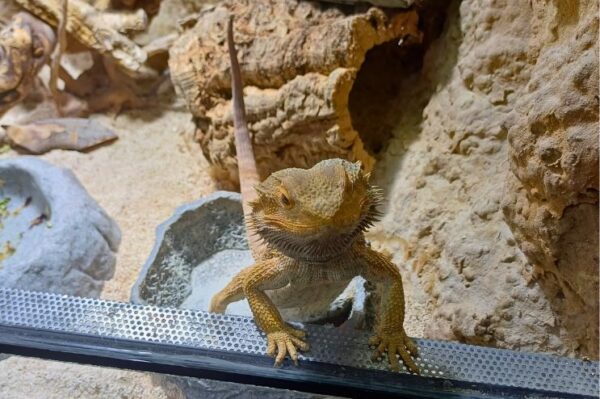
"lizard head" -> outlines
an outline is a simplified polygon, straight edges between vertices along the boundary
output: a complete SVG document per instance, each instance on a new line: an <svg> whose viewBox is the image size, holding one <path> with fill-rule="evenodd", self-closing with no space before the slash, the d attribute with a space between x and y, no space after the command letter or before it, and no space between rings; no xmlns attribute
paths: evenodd
<svg viewBox="0 0 600 399"><path fill-rule="evenodd" d="M376 208L381 199L380 190L370 185L368 181L368 175L362 171L360 162L354 163L339 159L331 159L320 162L310 169L289 168L274 173L255 187L259 197L251 203L253 209L251 224L256 233L269 244L286 255L298 259L321 261L330 259L347 250L366 228L374 222L379 214Z"/></svg>

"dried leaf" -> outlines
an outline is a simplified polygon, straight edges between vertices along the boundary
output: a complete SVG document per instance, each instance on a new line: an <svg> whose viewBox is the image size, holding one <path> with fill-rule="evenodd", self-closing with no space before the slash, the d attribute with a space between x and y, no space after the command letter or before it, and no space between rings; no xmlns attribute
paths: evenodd
<svg viewBox="0 0 600 399"><path fill-rule="evenodd" d="M6 197L0 200L0 218L2 218L8 216L8 206L12 198Z"/></svg>
<svg viewBox="0 0 600 399"><path fill-rule="evenodd" d="M6 259L11 256L16 252L16 248L12 245L10 241L7 241L4 245L4 246L0 252L0 267L2 266L1 263Z"/></svg>
<svg viewBox="0 0 600 399"><path fill-rule="evenodd" d="M30 229L34 227L43 223L48 218L46 214L43 213L38 216L38 217L31 221L29 228Z"/></svg>

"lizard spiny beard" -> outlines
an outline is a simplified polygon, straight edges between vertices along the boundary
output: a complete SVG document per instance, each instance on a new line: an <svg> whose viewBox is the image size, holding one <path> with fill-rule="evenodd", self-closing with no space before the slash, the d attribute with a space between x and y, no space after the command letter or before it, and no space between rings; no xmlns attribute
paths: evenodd
<svg viewBox="0 0 600 399"><path fill-rule="evenodd" d="M315 262L326 262L338 256L349 249L358 238L382 216L378 208L382 201L382 192L379 188L370 186L363 204L361 214L353 229L347 232L331 233L325 235L319 234L315 236L306 236L288 231L280 226L274 226L264 222L256 213L251 220L251 234L256 234L270 247L294 259Z"/></svg>

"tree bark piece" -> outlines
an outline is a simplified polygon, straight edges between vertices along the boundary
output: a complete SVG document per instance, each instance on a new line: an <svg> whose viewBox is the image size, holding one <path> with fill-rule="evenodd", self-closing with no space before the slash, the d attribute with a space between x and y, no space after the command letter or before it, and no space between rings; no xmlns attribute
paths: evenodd
<svg viewBox="0 0 600 399"><path fill-rule="evenodd" d="M322 159L336 157L362 161L367 170L371 170L374 161L364 148L363 144L352 124L348 101L354 81L367 52L375 46L410 36L419 41L421 36L417 26L418 16L415 10L382 10L374 7L362 12L330 4L289 1L260 0L236 2L228 1L201 11L194 27L183 34L171 48L169 65L172 79L178 91L185 99L197 122L197 137L217 179L223 182L237 184L238 176L233 143L233 131L230 101L230 74L225 43L225 25L230 12L235 16L236 24L235 38L244 82L247 114L260 174L263 178L275 170L287 167L309 167Z"/></svg>
<svg viewBox="0 0 600 399"><path fill-rule="evenodd" d="M0 116L17 103L25 98L31 89L41 67L46 63L55 43L55 35L49 26L26 13L20 12L13 17L10 24L0 32Z"/></svg>
<svg viewBox="0 0 600 399"><path fill-rule="evenodd" d="M368 3L372 5L380 7L399 8L406 8L410 6L416 2L413 0L354 0L321 0L319 1L341 4L353 4Z"/></svg>
<svg viewBox="0 0 600 399"><path fill-rule="evenodd" d="M136 12L122 11L101 11L81 0L69 0L68 17L66 28L68 33L70 34L85 47L93 49L110 58L129 75L135 78L148 78L156 76L156 72L145 64L147 56L144 50L123 33L132 30L142 30L146 28L147 22L147 17L143 9ZM60 0L15 0L18 4L36 16L54 27L58 26L62 9Z"/></svg>

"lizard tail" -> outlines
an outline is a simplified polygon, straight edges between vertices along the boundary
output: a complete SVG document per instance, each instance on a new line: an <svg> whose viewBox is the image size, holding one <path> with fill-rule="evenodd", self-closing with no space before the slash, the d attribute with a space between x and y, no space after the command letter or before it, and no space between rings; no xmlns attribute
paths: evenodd
<svg viewBox="0 0 600 399"><path fill-rule="evenodd" d="M243 85L233 37L233 16L230 16L227 28L227 40L231 66L232 94L235 145L239 172L240 188L242 198L244 217L248 233L248 239L250 248L256 256L259 246L258 239L255 234L250 233L250 224L252 209L250 203L258 197L254 186L259 183L259 177L252 145L247 125L243 95Z"/></svg>

